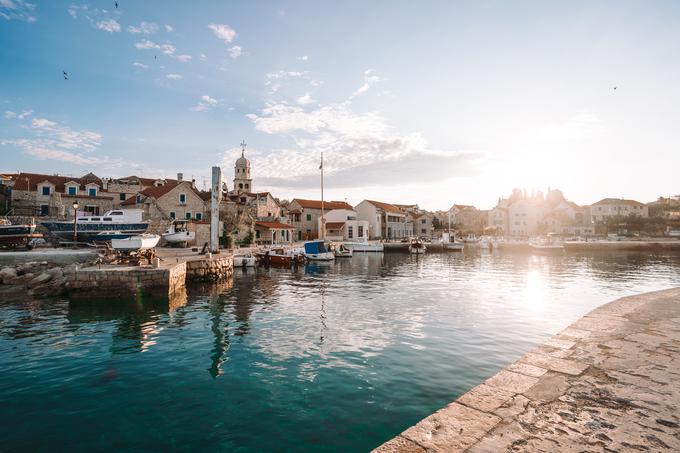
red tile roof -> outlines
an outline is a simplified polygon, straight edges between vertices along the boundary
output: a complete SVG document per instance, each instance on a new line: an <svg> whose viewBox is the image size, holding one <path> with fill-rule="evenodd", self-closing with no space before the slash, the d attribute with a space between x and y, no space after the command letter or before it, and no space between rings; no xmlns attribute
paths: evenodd
<svg viewBox="0 0 680 453"><path fill-rule="evenodd" d="M372 204L376 207L388 212L403 214L404 214L404 212L396 206L388 203L380 202L372 200L364 200Z"/></svg>
<svg viewBox="0 0 680 453"><path fill-rule="evenodd" d="M328 211L334 209L338 209L355 210L352 206L347 203L343 201L324 201L324 209ZM291 202L295 202L304 208L311 209L321 209L322 202L319 200L310 200L294 198Z"/></svg>
<svg viewBox="0 0 680 453"><path fill-rule="evenodd" d="M256 221L255 224L256 226L260 226L264 228L271 229L293 229L295 228L291 225L286 224L279 222L273 221L275 222L261 221Z"/></svg>
<svg viewBox="0 0 680 453"><path fill-rule="evenodd" d="M326 229L340 229L345 226L345 222L327 222L326 225Z"/></svg>
<svg viewBox="0 0 680 453"><path fill-rule="evenodd" d="M165 195L183 183L187 189L192 191L203 200L206 201L210 199L210 192L202 192L191 186L191 183L187 181L178 182L175 180L167 180L164 185L156 187L149 187L138 193L144 197L149 197L158 199ZM136 196L132 196L121 203L121 205L132 205L136 204Z"/></svg>
<svg viewBox="0 0 680 453"><path fill-rule="evenodd" d="M55 191L61 193L65 192L65 184L72 181L84 186L92 182L99 184L101 187L101 179L90 173L81 178L68 176L27 173L21 172L15 178L15 183L13 189L25 191L27 190L34 191L38 191L38 184L47 180L55 186Z"/></svg>
<svg viewBox="0 0 680 453"><path fill-rule="evenodd" d="M606 198L592 204L595 205L605 205L616 204L637 205L642 205L644 204L634 200L624 199L610 198Z"/></svg>

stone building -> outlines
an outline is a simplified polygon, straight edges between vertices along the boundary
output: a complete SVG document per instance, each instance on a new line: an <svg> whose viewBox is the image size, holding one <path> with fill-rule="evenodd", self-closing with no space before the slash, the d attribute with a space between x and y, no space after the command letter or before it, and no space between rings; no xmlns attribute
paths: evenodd
<svg viewBox="0 0 680 453"><path fill-rule="evenodd" d="M325 238L332 241L350 241L355 240L368 239L369 231L369 224L367 220L358 220L356 211L347 209L334 209L325 213L324 217L326 221L326 233ZM317 231L321 231L321 217L317 217Z"/></svg>
<svg viewBox="0 0 680 453"><path fill-rule="evenodd" d="M433 222L435 217L434 214L424 211L419 212L421 213L409 213L413 226L411 235L423 238L432 238L434 235L434 227Z"/></svg>
<svg viewBox="0 0 680 453"><path fill-rule="evenodd" d="M195 186L195 182L181 181L166 181L162 185L146 188L134 196L121 203L121 207L133 207L143 209L147 218L161 220L183 219L200 221L205 219L209 211L210 193L199 191Z"/></svg>
<svg viewBox="0 0 680 453"><path fill-rule="evenodd" d="M255 233L255 242L259 244L275 244L290 243L294 241L294 235L295 229L290 225L281 222L271 221L255 221L254 225Z"/></svg>
<svg viewBox="0 0 680 453"><path fill-rule="evenodd" d="M472 232L476 234L483 234L484 231L488 224L488 212L477 209L475 206L458 204L454 204L448 211L451 218L452 229L454 227L459 230Z"/></svg>
<svg viewBox="0 0 680 453"><path fill-rule="evenodd" d="M634 200L610 198L605 198L591 205L590 212L593 222L604 221L610 218L619 217L626 217L633 216L645 218L649 218L648 206L643 203L638 202Z"/></svg>
<svg viewBox="0 0 680 453"><path fill-rule="evenodd" d="M68 217L73 215L73 204L77 201L79 206L77 211L89 214L98 215L117 206L113 195L109 193L103 181L93 173L89 173L81 177L28 173L22 172L17 175L11 190L11 205L15 215L62 217Z"/></svg>

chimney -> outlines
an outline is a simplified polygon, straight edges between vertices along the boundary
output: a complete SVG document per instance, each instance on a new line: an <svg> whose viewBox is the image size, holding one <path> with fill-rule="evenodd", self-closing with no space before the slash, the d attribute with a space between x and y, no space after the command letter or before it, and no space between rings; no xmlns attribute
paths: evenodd
<svg viewBox="0 0 680 453"><path fill-rule="evenodd" d="M178 182L182 182L183 178L183 173L177 173L177 180Z"/></svg>
<svg viewBox="0 0 680 453"><path fill-rule="evenodd" d="M195 183L195 181L197 180L193 179L191 181L191 186L194 190L196 188Z"/></svg>

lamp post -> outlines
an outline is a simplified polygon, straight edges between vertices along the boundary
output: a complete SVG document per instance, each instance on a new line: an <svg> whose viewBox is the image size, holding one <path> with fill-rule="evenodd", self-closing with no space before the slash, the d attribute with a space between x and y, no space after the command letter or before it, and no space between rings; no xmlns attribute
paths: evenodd
<svg viewBox="0 0 680 453"><path fill-rule="evenodd" d="M74 246L77 241L77 210L79 206L77 199L73 204L74 214L74 232L73 236Z"/></svg>

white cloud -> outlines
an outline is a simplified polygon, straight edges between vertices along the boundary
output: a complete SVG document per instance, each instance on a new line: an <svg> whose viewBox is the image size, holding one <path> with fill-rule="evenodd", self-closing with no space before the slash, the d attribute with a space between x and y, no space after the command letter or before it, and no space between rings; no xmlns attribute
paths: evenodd
<svg viewBox="0 0 680 453"><path fill-rule="evenodd" d="M165 24L165 26L164 26L166 31L169 32L173 32L174 30L174 29L171 25L167 24Z"/></svg>
<svg viewBox="0 0 680 453"><path fill-rule="evenodd" d="M131 25L127 27L128 32L135 34L152 34L158 31L158 26L156 23L143 21L137 26L133 26Z"/></svg>
<svg viewBox="0 0 680 453"><path fill-rule="evenodd" d="M106 31L110 33L116 32L120 32L121 28L119 23L116 20L112 19L108 19L110 20L105 20L97 22L96 26L98 29Z"/></svg>
<svg viewBox="0 0 680 453"><path fill-rule="evenodd" d="M297 57L297 60L302 61L308 61L309 57L306 55L302 55L304 56Z"/></svg>
<svg viewBox="0 0 680 453"><path fill-rule="evenodd" d="M302 96L298 98L297 99L297 103L300 105L306 105L317 102L310 96L312 95L308 92Z"/></svg>
<svg viewBox="0 0 680 453"><path fill-rule="evenodd" d="M267 79L272 80L277 80L293 78L300 77L304 77L307 73L307 71L288 71L280 70L275 72L266 74Z"/></svg>
<svg viewBox="0 0 680 453"><path fill-rule="evenodd" d="M17 20L29 22L34 22L37 20L34 14L36 8L36 4L29 3L23 0L0 0L0 18L7 20Z"/></svg>
<svg viewBox="0 0 680 453"><path fill-rule="evenodd" d="M147 69L149 66L145 64L139 62L135 62L134 61L133 66L144 69Z"/></svg>
<svg viewBox="0 0 680 453"><path fill-rule="evenodd" d="M172 44L166 43L161 46L163 53L167 55L173 55L176 49L175 48Z"/></svg>
<svg viewBox="0 0 680 453"><path fill-rule="evenodd" d="M166 75L167 78L173 80L178 80L184 78L181 75L177 74L170 74Z"/></svg>
<svg viewBox="0 0 680 453"><path fill-rule="evenodd" d="M68 8L68 13L72 18L77 19L78 17L78 13L83 11L87 11L89 6L85 5L81 5L71 4Z"/></svg>
<svg viewBox="0 0 680 453"><path fill-rule="evenodd" d="M187 62L193 59L191 55L181 54L182 55L178 55L175 57L178 61L183 62Z"/></svg>
<svg viewBox="0 0 680 453"><path fill-rule="evenodd" d="M237 34L235 30L228 25L224 24L211 24L207 27L212 30L217 37L222 40L226 43L231 43Z"/></svg>
<svg viewBox="0 0 680 453"><path fill-rule="evenodd" d="M160 46L154 42L146 39L144 39L135 43L135 47L139 49L160 49Z"/></svg>
<svg viewBox="0 0 680 453"><path fill-rule="evenodd" d="M350 99L360 96L368 92L372 85L385 80L383 77L378 76L373 73L373 69L369 69L364 72L364 83L351 95Z"/></svg>
<svg viewBox="0 0 680 453"><path fill-rule="evenodd" d="M8 119L13 119L17 117L18 115L18 114L12 111L6 111L4 114L5 118Z"/></svg>
<svg viewBox="0 0 680 453"><path fill-rule="evenodd" d="M199 59L202 61L206 61L207 60L207 56L203 53L200 53L199 55Z"/></svg>
<svg viewBox="0 0 680 453"><path fill-rule="evenodd" d="M229 48L229 55L232 59L236 59L237 58L241 55L242 51L241 47L237 45L235 45Z"/></svg>
<svg viewBox="0 0 680 453"><path fill-rule="evenodd" d="M219 102L215 99L207 95L203 95L198 104L191 109L197 111L205 111L218 106Z"/></svg>

